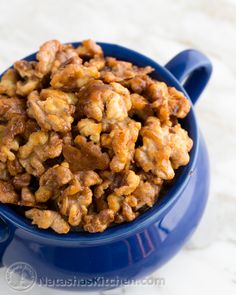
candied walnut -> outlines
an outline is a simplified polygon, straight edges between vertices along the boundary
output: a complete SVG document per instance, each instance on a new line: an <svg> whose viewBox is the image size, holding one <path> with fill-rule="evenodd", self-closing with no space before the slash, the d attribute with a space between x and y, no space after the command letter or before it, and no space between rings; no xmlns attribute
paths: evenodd
<svg viewBox="0 0 236 295"><path fill-rule="evenodd" d="M107 85L106 85L101 81L90 81L90 82L85 85L85 86L81 88L78 94L78 108L79 116L86 116L100 122L101 121L103 117L104 107L104 103L109 95L110 95L111 88Z"/></svg>
<svg viewBox="0 0 236 295"><path fill-rule="evenodd" d="M123 81L122 84L127 87L132 91L137 94L141 94L145 91L151 80L147 75L139 75L141 76L136 76L133 78L127 81L128 80Z"/></svg>
<svg viewBox="0 0 236 295"><path fill-rule="evenodd" d="M150 104L146 98L138 94L131 94L131 99L132 105L131 109L129 113L130 116L136 115L143 120L146 120L149 116L153 116L154 113Z"/></svg>
<svg viewBox="0 0 236 295"><path fill-rule="evenodd" d="M9 180L9 173L7 169L7 164L5 163L0 162L0 180Z"/></svg>
<svg viewBox="0 0 236 295"><path fill-rule="evenodd" d="M30 94L33 91L39 88L40 82L37 78L33 78L33 79L25 81L18 81L17 84L17 94L22 96L26 96Z"/></svg>
<svg viewBox="0 0 236 295"><path fill-rule="evenodd" d="M143 146L136 149L135 154L135 159L138 164L142 167L145 172L151 172L155 175L163 179L172 179L174 176L174 171L170 161L171 149L169 145L169 130L167 126L161 127L159 119L154 117L149 117L146 121L140 132L143 142Z"/></svg>
<svg viewBox="0 0 236 295"><path fill-rule="evenodd" d="M117 174L118 177L117 176L115 180L115 174L112 172L108 170L106 171L102 171L99 173L100 177L104 180L100 183L102 184L97 185L94 190L94 196L98 199L104 196L105 192L111 185L112 183L115 187L118 179L120 183L121 178L119 174ZM115 181L116 179L116 183Z"/></svg>
<svg viewBox="0 0 236 295"><path fill-rule="evenodd" d="M78 55L77 51L76 50L72 45L68 44L66 45L62 45L60 50L56 53L55 59L53 63L51 71L53 75L61 66L62 66L69 63L73 63L82 64L82 60Z"/></svg>
<svg viewBox="0 0 236 295"><path fill-rule="evenodd" d="M69 224L62 218L60 214L54 211L50 210L42 210L34 208L25 212L26 217L30 219L32 219L32 224L36 224L39 228L46 229L51 228L56 232L60 234L65 234L69 232L70 228Z"/></svg>
<svg viewBox="0 0 236 295"><path fill-rule="evenodd" d="M28 106L28 113L30 117L35 118L40 127L47 130L53 130L59 132L68 132L71 128L71 124L73 121L72 113L73 114L76 108L68 102L67 95L60 91L52 90L42 90L39 97L38 92L34 91L29 95L27 104Z"/></svg>
<svg viewBox="0 0 236 295"><path fill-rule="evenodd" d="M81 222L83 215L84 217L87 213L87 206L89 206L92 202L92 191L88 188L84 188L81 192L71 196L64 196L59 206L60 207L60 211L64 216L68 216L68 221L70 225L75 226L79 226Z"/></svg>
<svg viewBox="0 0 236 295"><path fill-rule="evenodd" d="M0 86L0 94L5 94L11 97L16 95L16 85L18 80L18 76L15 70L13 69L8 69L3 75L1 79Z"/></svg>
<svg viewBox="0 0 236 295"><path fill-rule="evenodd" d="M128 195L132 193L137 187L138 186L140 181L140 177L137 175L136 175L134 171L130 170L127 173L126 171L123 177L124 178L123 182L123 185L119 187L114 189L115 194L118 196L124 195Z"/></svg>
<svg viewBox="0 0 236 295"><path fill-rule="evenodd" d="M79 117L86 116L100 122L104 119L105 123L110 123L123 120L128 116L128 112L131 107L131 101L130 97L129 92L126 88L121 85L117 83L112 83L109 85L104 84L102 81L91 81L79 91L78 96L78 107Z"/></svg>
<svg viewBox="0 0 236 295"><path fill-rule="evenodd" d="M94 198L93 201L95 205L96 209L96 212L99 212L105 209L108 209L108 206L106 196L103 196L99 198Z"/></svg>
<svg viewBox="0 0 236 295"><path fill-rule="evenodd" d="M93 171L82 171L75 174L73 179L68 187L64 191L59 199L58 204L60 211L64 216L68 216L68 222L73 226L78 226L80 223L83 217L87 214L88 210L88 206L92 203L92 192L90 187L101 183L102 179L100 178L98 174Z"/></svg>
<svg viewBox="0 0 236 295"><path fill-rule="evenodd" d="M95 144L91 141L87 143L86 138L85 138L81 136L77 136L75 140L77 147L74 147L70 145L65 144L63 147L63 154L67 162L69 163L71 171L74 172L84 170L93 170L97 169L102 170L107 168L109 164L109 158L107 154L102 152L100 146Z"/></svg>
<svg viewBox="0 0 236 295"><path fill-rule="evenodd" d="M64 101L70 105L76 105L76 104L78 100L77 96L74 93L68 92L67 93L60 90L56 90L51 88L46 88L48 89L43 89L40 94L40 98L44 101L49 98L51 97L55 97Z"/></svg>
<svg viewBox="0 0 236 295"><path fill-rule="evenodd" d="M110 122L117 121L121 121L125 120L128 116L128 112L131 108L132 104L131 103L130 94L128 90L124 87L118 83L111 83L110 86L112 87L112 91L111 95L108 96L106 102L106 120Z"/></svg>
<svg viewBox="0 0 236 295"><path fill-rule="evenodd" d="M23 134L21 135L25 138L24 139L28 141L30 135L34 132L36 132L40 130L40 128L36 121L32 119L27 119L27 121L25 123L25 129Z"/></svg>
<svg viewBox="0 0 236 295"><path fill-rule="evenodd" d="M24 80L19 80L16 85L16 93L19 95L23 96L27 96L31 92L34 90L38 89L40 85L40 80L36 75L36 67L37 63L34 61L32 61L21 60L16 62L15 61L14 68L22 79Z"/></svg>
<svg viewBox="0 0 236 295"><path fill-rule="evenodd" d="M104 209L97 214L86 215L84 218L84 227L83 225L84 230L89 232L92 233L99 232L103 232L114 220L114 213L112 210L108 209Z"/></svg>
<svg viewBox="0 0 236 295"><path fill-rule="evenodd" d="M36 200L35 196L28 187L23 187L21 190L21 199L18 203L17 205L28 207L32 207L42 209L48 209L46 208L48 207L41 203L37 203Z"/></svg>
<svg viewBox="0 0 236 295"><path fill-rule="evenodd" d="M6 181L0 180L0 202L3 203L16 204L18 202L19 198L18 194L15 191L13 186L10 182Z"/></svg>
<svg viewBox="0 0 236 295"><path fill-rule="evenodd" d="M78 122L77 127L79 131L82 136L89 137L93 142L98 143L100 140L100 134L102 130L102 125L101 123L97 123L92 119L82 119Z"/></svg>
<svg viewBox="0 0 236 295"><path fill-rule="evenodd" d="M100 73L96 67L92 66L87 67L76 63L72 63L58 69L53 75L51 81L51 86L55 88L61 88L64 90L68 91L72 91L80 88L86 84L87 83L92 79L96 79L100 77Z"/></svg>
<svg viewBox="0 0 236 295"><path fill-rule="evenodd" d="M39 176L44 173L45 169L43 163L45 161L48 159L57 157L61 154L62 150L62 141L57 134L53 132L49 133L49 134L43 131L39 131L31 134L27 143L19 148L18 156L21 164L29 174L31 174L35 176Z"/></svg>
<svg viewBox="0 0 236 295"><path fill-rule="evenodd" d="M14 151L17 151L19 148L19 144L17 140L14 139L11 141L6 145L1 144L0 153L0 161L5 162L8 160L12 161L13 159L14 161L15 157Z"/></svg>
<svg viewBox="0 0 236 295"><path fill-rule="evenodd" d="M156 102L157 107L158 106L158 102L160 106L163 102L164 101L168 101L169 94L168 91L168 86L163 82L152 80L150 80L147 86L145 93L148 98L151 102Z"/></svg>
<svg viewBox="0 0 236 295"><path fill-rule="evenodd" d="M170 113L168 103L169 96L168 89L167 85L163 82L156 81L152 81L148 86L145 94L147 95L148 99L152 101L151 105L153 109L157 114L157 115L161 122L163 122L167 124L169 124L170 117Z"/></svg>
<svg viewBox="0 0 236 295"><path fill-rule="evenodd" d="M191 138L189 138L187 131L181 128L180 124L179 124L177 125L176 125L170 129L170 145L172 150L171 153L170 157L173 169L178 169L180 166L187 165L189 161L189 156L188 152L192 149L193 142Z"/></svg>
<svg viewBox="0 0 236 295"><path fill-rule="evenodd" d="M73 143L73 139L72 134L73 133L70 132L66 133L63 137L63 144L65 144L72 145Z"/></svg>
<svg viewBox="0 0 236 295"><path fill-rule="evenodd" d="M159 195L163 182L162 180L158 180L158 183L155 183L149 179L141 179L139 185L136 189L132 194L133 198L134 196L136 200L135 209L137 210L143 207L144 206L152 207L156 201Z"/></svg>
<svg viewBox="0 0 236 295"><path fill-rule="evenodd" d="M15 158L15 154L11 151L16 151L19 149L19 145L18 141L15 137L20 134L24 132L25 128L25 118L22 116L16 115L18 116L13 117L10 121L9 120L6 126L4 126L0 125L0 159L2 162L6 162L8 160L13 161Z"/></svg>
<svg viewBox="0 0 236 295"><path fill-rule="evenodd" d="M9 98L0 95L0 121L7 121L17 115L25 115L25 103L22 99L16 98Z"/></svg>
<svg viewBox="0 0 236 295"><path fill-rule="evenodd" d="M61 50L61 46L62 46L60 42L56 40L52 40L43 44L40 48L39 52L37 53L37 57L38 63L36 67L38 77L41 78L50 72L52 68L54 62L56 58L57 53Z"/></svg>
<svg viewBox="0 0 236 295"><path fill-rule="evenodd" d="M102 146L112 150L113 157L110 163L110 167L112 171L117 172L121 171L132 162L135 150L135 144L137 140L139 132L141 128L141 123L137 122L133 120L129 119L129 120L120 126L119 125L115 125L112 130L109 134L102 134L101 139L101 144Z"/></svg>
<svg viewBox="0 0 236 295"><path fill-rule="evenodd" d="M185 97L183 93L177 90L173 87L169 87L168 89L170 97L169 96L168 104L170 112L170 114L177 117L178 118L184 118L189 113L191 105L190 104L189 100Z"/></svg>
<svg viewBox="0 0 236 295"><path fill-rule="evenodd" d="M121 214L125 222L126 221L131 221L135 219L138 215L139 214L138 212L134 212L132 206L125 200L127 199L125 199L122 205L122 209Z"/></svg>
<svg viewBox="0 0 236 295"><path fill-rule="evenodd" d="M152 107L157 113L159 119L163 122L169 122L170 116L174 116L178 118L184 118L188 113L190 109L190 103L186 97L182 93L178 91L173 87L169 87L163 82L156 81L152 81L148 86L146 90L146 94L152 102Z"/></svg>
<svg viewBox="0 0 236 295"><path fill-rule="evenodd" d="M12 161L9 161L8 159L7 164L7 168L11 176L16 176L18 174L23 173L24 169L21 165L17 157Z"/></svg>
<svg viewBox="0 0 236 295"><path fill-rule="evenodd" d="M103 52L101 47L92 40L90 39L86 40L84 40L80 46L76 49L78 55L83 58L88 59L86 58L103 57Z"/></svg>
<svg viewBox="0 0 236 295"><path fill-rule="evenodd" d="M129 171L123 174L122 176L122 180L119 186L115 188L114 187L114 192L107 197L108 204L109 208L113 210L114 212L118 212L121 208L121 204L124 198L124 196L129 195L136 190L140 182L140 176L136 175L134 171L130 170Z"/></svg>
<svg viewBox="0 0 236 295"><path fill-rule="evenodd" d="M28 187L30 183L31 179L31 175L27 173L22 173L24 174L19 174L15 176L14 177L12 182L15 188L16 189L18 190L24 187Z"/></svg>
<svg viewBox="0 0 236 295"><path fill-rule="evenodd" d="M14 63L14 68L20 76L22 78L28 78L30 79L35 76L35 68L37 64L35 61L30 61L30 62L25 60L21 60Z"/></svg>
<svg viewBox="0 0 236 295"><path fill-rule="evenodd" d="M118 223L126 221L131 221L136 218L139 214L138 210L144 206L152 207L156 201L158 197L163 182L160 178L155 178L151 175L145 174L141 174L139 177L138 186L135 185L135 190L131 192L131 193L124 197L119 196L115 199L114 195L112 201L115 202L117 212L115 222ZM115 204L110 203L113 205Z"/></svg>
<svg viewBox="0 0 236 295"><path fill-rule="evenodd" d="M101 76L103 80L107 83L116 82L121 82L124 80L130 79L140 75L146 75L152 72L153 70L154 69L149 66L143 68L135 66L132 63L124 61L117 60L116 58L109 57L107 58L106 59L106 66L102 72L101 71Z"/></svg>
<svg viewBox="0 0 236 295"><path fill-rule="evenodd" d="M102 181L102 180L97 173L91 170L92 171L81 171L74 174L77 179L79 180L82 185L82 186L86 186L88 187L96 185L101 183Z"/></svg>
<svg viewBox="0 0 236 295"><path fill-rule="evenodd" d="M60 209L61 214L68 217L68 221L70 225L74 226L78 226L81 222L83 216L87 214L88 211L87 208L92 202L92 191L87 187L79 187L77 193L73 194L67 190L64 193L59 199L58 205ZM75 181L72 183L73 189L76 186ZM71 187L69 187L69 190L71 190Z"/></svg>
<svg viewBox="0 0 236 295"><path fill-rule="evenodd" d="M99 70L97 71L101 71L105 66L105 59L102 57L97 56L84 63L85 66L90 67L90 66L95 67Z"/></svg>
<svg viewBox="0 0 236 295"><path fill-rule="evenodd" d="M21 204L19 205L30 207L35 207L39 206L37 205L35 196L30 190L27 186L22 186L21 193L21 199L19 203Z"/></svg>
<svg viewBox="0 0 236 295"><path fill-rule="evenodd" d="M54 198L55 199L60 193L60 188L71 181L72 177L72 174L70 170L62 164L63 165L56 165L53 167L48 169L40 178L39 184L40 186L38 190L37 190L35 194L37 202L45 202L49 200L50 198Z"/></svg>

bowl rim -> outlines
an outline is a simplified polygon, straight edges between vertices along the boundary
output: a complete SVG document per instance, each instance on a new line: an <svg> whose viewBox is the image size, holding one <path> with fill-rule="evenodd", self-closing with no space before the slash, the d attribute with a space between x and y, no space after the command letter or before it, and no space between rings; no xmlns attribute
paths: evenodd
<svg viewBox="0 0 236 295"><path fill-rule="evenodd" d="M199 130L198 130L196 118L191 100L188 94L180 83L166 68L150 58L136 51L123 46L111 43L99 42L95 42L102 47L106 56L113 56L119 59L130 61L136 64L149 65L155 69L154 73L161 77L161 79L169 81L168 85L174 86L177 89L184 93L191 103L191 108L189 113L186 118L191 117L191 128L192 132L191 137L193 141L193 147L190 153L191 154L189 163L181 169L183 169L174 184L165 195L164 200L160 204L156 204L145 212L141 214L133 221L117 225L107 229L101 233L73 232L62 235L56 233L49 229L40 229L31 224L30 220L23 218L17 213L7 204L0 204L0 215L4 220L18 228L22 229L27 232L36 237L59 242L72 242L81 245L96 245L122 239L139 232L152 223L156 221L165 213L168 208L172 207L183 191L188 183L196 165L199 146ZM36 52L27 56L22 60L29 60L27 61L35 60ZM68 42L64 44L71 44L76 47L82 43L80 42ZM109 50L109 54L105 53ZM1 77L3 75L4 71L0 76Z"/></svg>

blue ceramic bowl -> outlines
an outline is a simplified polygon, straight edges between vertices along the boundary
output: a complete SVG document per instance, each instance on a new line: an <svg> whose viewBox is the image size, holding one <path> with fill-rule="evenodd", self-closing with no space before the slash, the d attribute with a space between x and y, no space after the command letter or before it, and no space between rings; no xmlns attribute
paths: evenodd
<svg viewBox="0 0 236 295"><path fill-rule="evenodd" d="M66 235L59 235L49 230L41 230L31 224L29 220L19 215L9 206L0 204L0 260L2 265L8 267L15 263L22 262L33 267L34 277L26 267L24 275L32 280L36 279L39 284L51 287L92 290L112 288L124 283L147 276L165 263L177 253L189 238L197 226L203 213L207 200L209 184L209 162L206 147L202 136L199 132L193 106L190 112L181 123L188 132L194 143L190 156L190 161L188 165L179 169L175 181L167 194L150 209L132 222L116 226L107 230L103 233L94 234L84 233L70 233ZM121 46L105 43L100 43L106 56L112 56L122 60L129 61L139 66L152 66L155 70L152 77L165 82L183 92L194 104L205 87L210 77L212 70L211 64L207 57L195 50L186 50L177 55L164 67L147 57L139 53ZM35 60L35 54L27 56L26 60ZM81 43L74 43L75 47Z"/></svg>

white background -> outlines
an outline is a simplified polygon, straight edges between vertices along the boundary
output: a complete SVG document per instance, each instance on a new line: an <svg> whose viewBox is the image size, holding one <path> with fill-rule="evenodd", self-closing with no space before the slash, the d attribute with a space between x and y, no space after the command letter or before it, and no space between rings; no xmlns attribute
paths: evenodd
<svg viewBox="0 0 236 295"><path fill-rule="evenodd" d="M121 294L128 293L134 295L146 292L150 295L154 294L173 295L225 294L230 295L236 294L236 185L235 173L236 161L235 155L236 145L236 24L236 0L218 0L212 1L198 0L194 1L182 0L115 0L0 0L0 73L15 61L37 50L38 46L47 39L58 38L61 42L76 41L88 38L120 44L132 48L145 54L163 64L180 51L187 48L196 48L205 53L212 61L214 65L214 73L210 83L196 107L199 124L205 136L208 145L211 162L211 190L208 206L200 226L188 245L170 262L153 275L166 278L166 285L161 287L156 286L130 287L110 291L109 294ZM0 269L0 294L14 294L7 285L4 278L5 269ZM46 289L40 289L36 287L26 294L59 294Z"/></svg>

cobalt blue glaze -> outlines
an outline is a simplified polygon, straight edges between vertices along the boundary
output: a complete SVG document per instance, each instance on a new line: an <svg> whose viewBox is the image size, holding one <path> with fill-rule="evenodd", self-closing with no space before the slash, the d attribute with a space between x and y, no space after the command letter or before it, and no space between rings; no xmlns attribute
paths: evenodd
<svg viewBox="0 0 236 295"><path fill-rule="evenodd" d="M38 281L45 283L45 279L81 280L81 285L73 288L80 290L99 290L114 287L111 279L116 279L116 285L119 281L136 279L144 277L151 273L165 263L175 255L188 239L196 228L201 218L207 201L209 185L209 163L207 151L202 135L198 130L194 111L192 106L190 113L181 123L188 131L194 142L190 155L190 161L188 165L179 169L175 181L169 191L149 210L132 222L111 228L102 233L95 234L83 233L72 233L65 235L59 235L49 230L41 230L30 224L30 221L20 216L9 206L0 204L0 259L3 266L9 266L13 263L20 261L29 264L36 270ZM119 59L130 61L139 66L151 65L156 70L151 76L179 89L195 103L208 81L211 74L212 68L210 61L200 52L193 50L185 50L171 60L165 68L149 58L129 49L114 44L100 43L106 55L113 56ZM96 278L110 281L111 285L96 286ZM35 59L35 53L25 59L30 60ZM93 287L88 280L86 286L84 282L89 279L94 281ZM180 86L184 78L186 83ZM75 47L81 43L74 43Z"/></svg>

